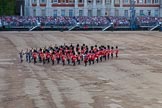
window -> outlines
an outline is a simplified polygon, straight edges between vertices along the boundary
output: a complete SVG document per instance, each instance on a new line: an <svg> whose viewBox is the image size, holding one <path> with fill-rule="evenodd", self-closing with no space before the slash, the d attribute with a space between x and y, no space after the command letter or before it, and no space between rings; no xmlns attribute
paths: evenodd
<svg viewBox="0 0 162 108"><path fill-rule="evenodd" d="M111 0L106 0L105 3L106 4L110 5L111 4Z"/></svg>
<svg viewBox="0 0 162 108"><path fill-rule="evenodd" d="M83 16L83 10L79 10L79 16Z"/></svg>
<svg viewBox="0 0 162 108"><path fill-rule="evenodd" d="M154 16L157 17L159 16L159 11L157 10L155 10Z"/></svg>
<svg viewBox="0 0 162 108"><path fill-rule="evenodd" d="M159 3L159 0L154 0L154 3Z"/></svg>
<svg viewBox="0 0 162 108"><path fill-rule="evenodd" d="M105 14L105 16L109 16L110 13L108 12L110 11L106 11Z"/></svg>
<svg viewBox="0 0 162 108"><path fill-rule="evenodd" d="M124 10L124 16L127 17L128 17L128 10Z"/></svg>
<svg viewBox="0 0 162 108"><path fill-rule="evenodd" d="M148 16L151 16L151 10L148 10Z"/></svg>
<svg viewBox="0 0 162 108"><path fill-rule="evenodd" d="M140 16L143 16L144 15L144 11L142 10L140 10Z"/></svg>
<svg viewBox="0 0 162 108"><path fill-rule="evenodd" d="M79 0L79 3L83 3L83 0Z"/></svg>
<svg viewBox="0 0 162 108"><path fill-rule="evenodd" d="M101 4L103 2L100 0L96 0L97 5L98 4Z"/></svg>
<svg viewBox="0 0 162 108"><path fill-rule="evenodd" d="M33 0L33 3L36 4L37 2L37 0Z"/></svg>
<svg viewBox="0 0 162 108"><path fill-rule="evenodd" d="M58 0L51 0L51 3L58 3Z"/></svg>
<svg viewBox="0 0 162 108"><path fill-rule="evenodd" d="M73 10L71 8L69 11L69 16L73 16Z"/></svg>
<svg viewBox="0 0 162 108"><path fill-rule="evenodd" d="M46 16L46 12L45 9L43 9L41 10L42 16Z"/></svg>
<svg viewBox="0 0 162 108"><path fill-rule="evenodd" d="M146 0L147 5L148 4L151 4L151 0Z"/></svg>
<svg viewBox="0 0 162 108"><path fill-rule="evenodd" d="M117 9L115 9L115 16L119 16L119 10Z"/></svg>
<svg viewBox="0 0 162 108"><path fill-rule="evenodd" d="M68 0L68 3L74 3L74 0Z"/></svg>
<svg viewBox="0 0 162 108"><path fill-rule="evenodd" d="M92 10L88 10L88 16L92 16Z"/></svg>
<svg viewBox="0 0 162 108"><path fill-rule="evenodd" d="M94 2L92 0L88 0L88 4L92 4Z"/></svg>
<svg viewBox="0 0 162 108"><path fill-rule="evenodd" d="M97 10L97 16L101 16L101 10Z"/></svg>
<svg viewBox="0 0 162 108"><path fill-rule="evenodd" d="M115 0L115 4L120 4L120 0Z"/></svg>
<svg viewBox="0 0 162 108"><path fill-rule="evenodd" d="M56 17L57 17L57 10L54 10L54 12L53 16Z"/></svg>
<svg viewBox="0 0 162 108"><path fill-rule="evenodd" d="M41 2L39 3L46 3L46 0L40 0Z"/></svg>
<svg viewBox="0 0 162 108"><path fill-rule="evenodd" d="M144 3L144 0L139 0L139 3L142 4Z"/></svg>
<svg viewBox="0 0 162 108"><path fill-rule="evenodd" d="M33 16L36 16L36 9L34 9L33 12Z"/></svg>
<svg viewBox="0 0 162 108"><path fill-rule="evenodd" d="M66 3L66 0L60 0L61 3Z"/></svg>
<svg viewBox="0 0 162 108"><path fill-rule="evenodd" d="M129 2L129 0L124 0L124 4L128 4Z"/></svg>
<svg viewBox="0 0 162 108"><path fill-rule="evenodd" d="M61 10L61 16L65 16L65 10Z"/></svg>
<svg viewBox="0 0 162 108"><path fill-rule="evenodd" d="M27 3L26 2L27 6L30 6L30 1L26 1Z"/></svg>

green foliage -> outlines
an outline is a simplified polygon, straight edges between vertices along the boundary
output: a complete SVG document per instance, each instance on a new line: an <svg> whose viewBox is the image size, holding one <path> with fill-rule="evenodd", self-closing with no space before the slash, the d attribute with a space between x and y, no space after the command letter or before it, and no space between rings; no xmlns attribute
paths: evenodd
<svg viewBox="0 0 162 108"><path fill-rule="evenodd" d="M14 15L15 13L15 0L0 0L0 16L4 15L8 15L6 16L10 15Z"/></svg>

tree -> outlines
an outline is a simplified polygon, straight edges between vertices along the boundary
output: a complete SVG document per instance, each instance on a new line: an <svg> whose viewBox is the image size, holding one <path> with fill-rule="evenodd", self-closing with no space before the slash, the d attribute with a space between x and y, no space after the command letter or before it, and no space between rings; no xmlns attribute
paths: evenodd
<svg viewBox="0 0 162 108"><path fill-rule="evenodd" d="M15 0L0 0L0 16L4 15L8 15L6 16L11 15L15 15Z"/></svg>

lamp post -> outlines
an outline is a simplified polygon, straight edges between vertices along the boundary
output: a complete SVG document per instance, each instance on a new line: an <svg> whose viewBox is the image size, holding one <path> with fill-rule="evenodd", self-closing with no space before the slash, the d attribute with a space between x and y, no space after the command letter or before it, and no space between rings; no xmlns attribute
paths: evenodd
<svg viewBox="0 0 162 108"><path fill-rule="evenodd" d="M135 3L136 1L135 0L131 0L130 3L130 24L131 30L134 30L135 28L135 24L136 26L135 22L136 18L135 13Z"/></svg>

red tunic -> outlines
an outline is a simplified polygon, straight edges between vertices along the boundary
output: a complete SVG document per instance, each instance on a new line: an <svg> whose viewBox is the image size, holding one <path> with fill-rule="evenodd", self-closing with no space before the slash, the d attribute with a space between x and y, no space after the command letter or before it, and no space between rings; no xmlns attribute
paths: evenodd
<svg viewBox="0 0 162 108"><path fill-rule="evenodd" d="M66 56L69 61L71 57L69 53L68 52Z"/></svg>
<svg viewBox="0 0 162 108"><path fill-rule="evenodd" d="M42 60L44 56L43 52L40 52L40 56Z"/></svg>
<svg viewBox="0 0 162 108"><path fill-rule="evenodd" d="M106 51L106 55L109 55L110 54L110 50L108 48Z"/></svg>
<svg viewBox="0 0 162 108"><path fill-rule="evenodd" d="M68 54L69 50L66 49L65 52L66 56Z"/></svg>
<svg viewBox="0 0 162 108"><path fill-rule="evenodd" d="M84 60L84 62L87 62L88 60L88 55L89 54L85 55Z"/></svg>
<svg viewBox="0 0 162 108"><path fill-rule="evenodd" d="M74 62L75 62L77 57L75 56L77 55L73 55L71 58L73 63Z"/></svg>
<svg viewBox="0 0 162 108"><path fill-rule="evenodd" d="M114 52L114 50L110 50L110 53L113 54Z"/></svg>
<svg viewBox="0 0 162 108"><path fill-rule="evenodd" d="M56 53L56 58L60 58L60 54L58 53Z"/></svg>
<svg viewBox="0 0 162 108"><path fill-rule="evenodd" d="M88 60L91 60L91 54L89 54L91 53L87 54L88 58Z"/></svg>
<svg viewBox="0 0 162 108"><path fill-rule="evenodd" d="M51 56L51 60L55 61L53 60L55 60L55 55L53 53Z"/></svg>
<svg viewBox="0 0 162 108"><path fill-rule="evenodd" d="M43 59L46 59L46 53L43 53Z"/></svg>
<svg viewBox="0 0 162 108"><path fill-rule="evenodd" d="M62 57L62 61L65 61L66 60L66 56L64 55L62 55L61 59Z"/></svg>
<svg viewBox="0 0 162 108"><path fill-rule="evenodd" d="M50 53L46 53L46 57L49 58L51 57L51 54Z"/></svg>
<svg viewBox="0 0 162 108"><path fill-rule="evenodd" d="M106 54L107 50L105 48L103 51L103 55L106 56Z"/></svg>
<svg viewBox="0 0 162 108"><path fill-rule="evenodd" d="M116 48L115 53L118 54L119 50L117 49Z"/></svg>
<svg viewBox="0 0 162 108"><path fill-rule="evenodd" d="M37 57L37 53L35 51L33 54L33 58L36 59Z"/></svg>
<svg viewBox="0 0 162 108"><path fill-rule="evenodd" d="M91 60L94 61L95 59L95 54L92 54L91 56Z"/></svg>
<svg viewBox="0 0 162 108"><path fill-rule="evenodd" d="M103 54L102 51L99 51L98 54L100 58Z"/></svg>
<svg viewBox="0 0 162 108"><path fill-rule="evenodd" d="M77 55L77 60L81 60L81 56L79 55Z"/></svg>
<svg viewBox="0 0 162 108"><path fill-rule="evenodd" d="M95 48L92 50L96 53L97 52L97 48Z"/></svg>
<svg viewBox="0 0 162 108"><path fill-rule="evenodd" d="M99 56L98 53L95 53L95 58L96 60Z"/></svg>
<svg viewBox="0 0 162 108"><path fill-rule="evenodd" d="M84 50L81 50L81 54L84 54Z"/></svg>

